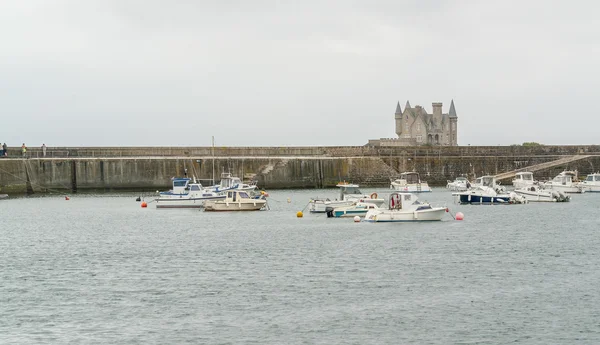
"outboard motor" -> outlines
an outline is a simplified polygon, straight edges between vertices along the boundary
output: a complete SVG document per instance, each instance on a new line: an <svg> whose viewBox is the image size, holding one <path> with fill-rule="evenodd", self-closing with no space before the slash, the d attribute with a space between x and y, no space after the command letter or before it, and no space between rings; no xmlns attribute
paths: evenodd
<svg viewBox="0 0 600 345"><path fill-rule="evenodd" d="M326 207L326 214L328 218L334 217L334 212L333 214L334 208L332 207Z"/></svg>

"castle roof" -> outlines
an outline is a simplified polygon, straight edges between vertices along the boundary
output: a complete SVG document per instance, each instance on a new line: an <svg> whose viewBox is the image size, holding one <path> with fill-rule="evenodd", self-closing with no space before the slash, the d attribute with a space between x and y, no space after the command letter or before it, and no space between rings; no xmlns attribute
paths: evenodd
<svg viewBox="0 0 600 345"><path fill-rule="evenodd" d="M453 100L451 102L449 113L449 117L456 118L457 116Z"/></svg>
<svg viewBox="0 0 600 345"><path fill-rule="evenodd" d="M395 114L402 114L401 108L398 100L396 111Z"/></svg>

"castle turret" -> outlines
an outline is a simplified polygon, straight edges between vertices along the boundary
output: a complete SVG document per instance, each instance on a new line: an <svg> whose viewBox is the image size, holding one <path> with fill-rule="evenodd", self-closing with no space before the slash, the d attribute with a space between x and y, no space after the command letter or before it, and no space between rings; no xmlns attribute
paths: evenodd
<svg viewBox="0 0 600 345"><path fill-rule="evenodd" d="M457 123L458 119L453 100L452 99L449 112L450 128L450 145L452 146L456 146L458 145L457 140Z"/></svg>
<svg viewBox="0 0 600 345"><path fill-rule="evenodd" d="M395 115L395 127L396 133L400 138L402 131L402 111L399 102L397 104Z"/></svg>

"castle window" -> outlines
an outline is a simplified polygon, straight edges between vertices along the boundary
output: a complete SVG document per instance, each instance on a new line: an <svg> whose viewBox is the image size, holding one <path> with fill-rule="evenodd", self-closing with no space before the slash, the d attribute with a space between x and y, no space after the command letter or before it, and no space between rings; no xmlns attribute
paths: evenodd
<svg viewBox="0 0 600 345"><path fill-rule="evenodd" d="M417 123L417 126L416 127L418 132L420 132L421 129L420 124L421 123Z"/></svg>
<svg viewBox="0 0 600 345"><path fill-rule="evenodd" d="M416 138L417 142L420 142L418 143L422 142L422 136L421 135L417 135Z"/></svg>

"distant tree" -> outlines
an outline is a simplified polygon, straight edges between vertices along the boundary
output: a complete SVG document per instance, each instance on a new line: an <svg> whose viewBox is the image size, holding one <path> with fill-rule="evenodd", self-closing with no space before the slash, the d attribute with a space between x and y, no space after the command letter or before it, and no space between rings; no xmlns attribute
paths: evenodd
<svg viewBox="0 0 600 345"><path fill-rule="evenodd" d="M525 142L521 145L524 146L542 146L542 144L535 142Z"/></svg>

